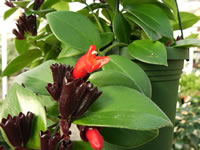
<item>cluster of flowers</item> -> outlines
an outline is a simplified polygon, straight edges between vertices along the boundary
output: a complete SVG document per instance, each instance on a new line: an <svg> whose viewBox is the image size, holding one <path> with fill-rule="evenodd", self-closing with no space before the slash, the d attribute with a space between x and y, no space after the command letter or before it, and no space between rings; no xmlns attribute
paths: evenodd
<svg viewBox="0 0 200 150"><path fill-rule="evenodd" d="M105 56L96 56L97 53L96 48L93 44L89 49L87 53L79 59L74 68L70 66L68 66L61 64L54 64L50 66L53 76L53 84L49 83L46 88L47 90L54 100L58 102L59 118L59 122L60 132L57 132L53 135L50 134L50 131L40 132L41 150L71 150L73 145L73 144L70 138L71 130L70 132L70 127L73 121L77 119L83 115L93 103L101 94L96 87L94 87L92 83L86 81L90 73L100 68L104 65L109 62L109 57ZM7 119L2 119L2 122L0 124L7 136L9 141L14 148L15 146L15 150L26 150L26 144L28 140L31 135L31 129L34 113L28 112L26 116L22 113L12 118L9 114ZM80 131L80 135L84 142L88 142L89 141L93 149L98 150L102 149L103 145L103 138L100 133L100 127L77 126Z"/></svg>
<svg viewBox="0 0 200 150"><path fill-rule="evenodd" d="M30 15L28 16L23 13L22 16L20 16L16 23L17 29L13 29L13 33L16 37L18 40L22 40L25 39L25 34L27 33L33 36L36 36L37 34L37 26L36 19L37 21L36 15ZM43 4L44 0L34 0L33 6L33 10L38 10L42 4ZM7 6L12 7L16 7L14 3L12 2L15 0L6 0L5 3Z"/></svg>

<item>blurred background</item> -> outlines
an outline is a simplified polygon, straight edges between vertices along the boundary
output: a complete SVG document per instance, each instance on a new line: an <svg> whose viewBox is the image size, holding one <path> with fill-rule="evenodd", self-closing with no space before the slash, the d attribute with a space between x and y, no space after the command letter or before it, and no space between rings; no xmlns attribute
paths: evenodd
<svg viewBox="0 0 200 150"><path fill-rule="evenodd" d="M178 99L176 121L175 128L174 133L175 131L173 150L200 150L200 49L192 48L190 51L190 59L187 61L185 61L184 73L180 81L179 95ZM12 33L12 29L15 28L15 21L21 13L19 10L7 19L5 21L3 18L4 12L9 8L4 5L5 0L0 0L0 57L0 73L12 59L16 57L17 55L14 44L14 36ZM200 0L178 0L179 7L180 11L190 12L200 17ZM12 76L0 78L0 99L5 96L13 78L16 74ZM184 30L184 36L186 37L190 36L200 39L200 21L196 22L191 28ZM77 3L69 6L71 10L80 10L83 6ZM174 33L175 37L181 34L179 30ZM187 18L188 20L191 18Z"/></svg>

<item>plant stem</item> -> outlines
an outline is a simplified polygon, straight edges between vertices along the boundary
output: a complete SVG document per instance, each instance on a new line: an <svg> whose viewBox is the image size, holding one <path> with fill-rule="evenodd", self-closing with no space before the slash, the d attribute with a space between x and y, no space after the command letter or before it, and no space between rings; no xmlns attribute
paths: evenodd
<svg viewBox="0 0 200 150"><path fill-rule="evenodd" d="M177 0L175 0L177 12L178 19L179 23L179 27L181 31L181 38L184 39L183 29L182 24L181 18L178 5Z"/></svg>
<svg viewBox="0 0 200 150"><path fill-rule="evenodd" d="M91 11L92 14L97 23L98 26L101 32L104 32L104 30L98 18L95 14L91 8L87 3L88 2L84 2L87 7L88 7L89 11Z"/></svg>
<svg viewBox="0 0 200 150"><path fill-rule="evenodd" d="M58 122L55 123L48 127L48 129L54 128L55 127L60 123Z"/></svg>
<svg viewBox="0 0 200 150"><path fill-rule="evenodd" d="M120 4L119 0L115 0L115 8L116 10L114 11L119 12L119 2Z"/></svg>
<svg viewBox="0 0 200 150"><path fill-rule="evenodd" d="M108 52L113 48L119 46L128 46L128 44L124 43L117 42L113 44L108 47L101 52L99 53L102 55L104 55Z"/></svg>

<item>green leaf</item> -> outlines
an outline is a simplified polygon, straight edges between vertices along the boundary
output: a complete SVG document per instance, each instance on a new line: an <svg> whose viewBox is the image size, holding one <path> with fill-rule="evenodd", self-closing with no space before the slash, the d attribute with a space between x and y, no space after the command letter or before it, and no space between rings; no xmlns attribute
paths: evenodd
<svg viewBox="0 0 200 150"><path fill-rule="evenodd" d="M56 60L57 62L62 63L68 65L74 66L80 57L80 55L76 55L78 56L64 57L60 58Z"/></svg>
<svg viewBox="0 0 200 150"><path fill-rule="evenodd" d="M49 95L46 89L44 88L46 87L48 83L52 83L53 81L52 77L52 73L50 69L50 66L53 64L57 63L61 63L61 62L67 65L71 65L73 66L76 62L76 57L70 57L68 58L62 58L62 60L57 59L59 60L56 61L52 60L47 61L40 65L36 67L29 71L27 71L21 74L14 79L14 83L15 82L19 84L21 84L23 83L27 89L29 89L36 93L44 95Z"/></svg>
<svg viewBox="0 0 200 150"><path fill-rule="evenodd" d="M161 38L161 35L157 32L153 30L146 25L141 21L134 16L130 14L126 14L126 17L131 21L135 23L143 29L143 30L149 38L150 39L154 41L155 41Z"/></svg>
<svg viewBox="0 0 200 150"><path fill-rule="evenodd" d="M26 39L22 40L15 39L15 47L19 55L20 54L21 54L27 51L28 51L28 50L30 46L27 41Z"/></svg>
<svg viewBox="0 0 200 150"><path fill-rule="evenodd" d="M60 10L67 11L69 10L69 7L68 2L62 1L56 3L51 7L53 8L57 10L58 11L62 11Z"/></svg>
<svg viewBox="0 0 200 150"><path fill-rule="evenodd" d="M176 5L175 0L162 0L164 4L166 4L169 8L173 10L174 15L177 15L177 9Z"/></svg>
<svg viewBox="0 0 200 150"><path fill-rule="evenodd" d="M128 5L126 8L127 11L136 17L146 25L153 30L159 33L164 36L172 39L173 37L173 31L169 21L168 17L161 8L154 4L140 4L136 5Z"/></svg>
<svg viewBox="0 0 200 150"><path fill-rule="evenodd" d="M95 102L83 116L79 119L74 122L75 124L93 126L111 127L142 131L158 129L167 126L173 126L171 122L168 118L156 104L155 104L147 97L135 90L130 88L119 86L109 86L102 88L103 94Z"/></svg>
<svg viewBox="0 0 200 150"><path fill-rule="evenodd" d="M116 55L111 55L110 58L110 62L103 67L103 70L114 70L122 73L131 79L143 92L146 96L151 97L151 84L149 79L146 74L137 64L130 60L124 57Z"/></svg>
<svg viewBox="0 0 200 150"><path fill-rule="evenodd" d="M125 8L127 5L134 5L138 4L151 3L159 1L157 0L144 0L140 1L136 0L123 0L122 4Z"/></svg>
<svg viewBox="0 0 200 150"><path fill-rule="evenodd" d="M84 16L74 12L66 11L56 11L58 12L49 13L47 16L48 21L53 32L57 38L61 41L70 45L75 49L87 51L89 47L89 46L93 44L97 46L97 48L100 48L101 41L100 36L97 29L88 18Z"/></svg>
<svg viewBox="0 0 200 150"><path fill-rule="evenodd" d="M198 33L193 33L188 36L184 38L186 39L197 39L199 35Z"/></svg>
<svg viewBox="0 0 200 150"><path fill-rule="evenodd" d="M119 42L128 43L129 43L131 30L129 23L128 23L121 12L116 12L114 17L113 24L113 31L116 37Z"/></svg>
<svg viewBox="0 0 200 150"><path fill-rule="evenodd" d="M90 4L82 9L78 11L77 12L83 15L84 15L88 16L91 10L93 11L100 8L106 8L107 6L107 4L103 3L92 3ZM90 9L88 9L88 7L89 5Z"/></svg>
<svg viewBox="0 0 200 150"><path fill-rule="evenodd" d="M149 40L137 40L128 45L128 50L129 54L133 57L143 62L153 64L163 65L167 66L167 54L165 46L161 43L159 41L153 42Z"/></svg>
<svg viewBox="0 0 200 150"><path fill-rule="evenodd" d="M55 9L51 8L52 9L39 10L35 10L27 9L25 12L25 14L29 16L30 15L34 14L44 18L46 18L46 14L56 11Z"/></svg>
<svg viewBox="0 0 200 150"><path fill-rule="evenodd" d="M175 14L170 7L164 3L158 2L153 3L155 4L161 8L165 13L168 17L168 18L172 20L176 20L177 16L177 15L176 11Z"/></svg>
<svg viewBox="0 0 200 150"><path fill-rule="evenodd" d="M105 32L100 34L101 40L101 47L103 47L107 45L113 41L114 37L113 32Z"/></svg>
<svg viewBox="0 0 200 150"><path fill-rule="evenodd" d="M22 112L25 114L29 111L33 113L34 113L35 118L34 116L32 131L32 135L29 140L27 144L27 147L32 149L36 149L40 147L40 141L39 134L41 130L44 131L46 130L46 116L44 108L40 103L40 99L37 95L22 87L17 84L14 84L11 88L7 96L5 102L4 100L3 106L1 109L0 116L0 120L3 118L7 118L8 113L9 114L13 116L15 116ZM8 139L5 136L3 133L4 139Z"/></svg>
<svg viewBox="0 0 200 150"><path fill-rule="evenodd" d="M74 144L73 145L72 150L93 150L88 142L76 141L72 143Z"/></svg>
<svg viewBox="0 0 200 150"><path fill-rule="evenodd" d="M103 137L105 141L115 145L126 147L132 147L132 148L140 146L147 143L148 142L152 140L156 137L158 136L158 130L144 131L131 130L127 129L109 128L103 128L101 132Z"/></svg>
<svg viewBox="0 0 200 150"><path fill-rule="evenodd" d="M37 49L33 49L35 50L30 50L25 52L17 57L8 64L8 65L2 73L2 76L7 76L12 74L18 71L19 71L26 66L29 65L32 61L41 56L41 51Z"/></svg>
<svg viewBox="0 0 200 150"><path fill-rule="evenodd" d="M4 17L4 21L5 20L11 16L18 8L16 7L15 7L8 9L4 14L3 19Z"/></svg>
<svg viewBox="0 0 200 150"><path fill-rule="evenodd" d="M200 40L196 39L183 39L185 40L180 40L175 43L177 44L172 47L183 47L187 48L192 47L200 47Z"/></svg>
<svg viewBox="0 0 200 150"><path fill-rule="evenodd" d="M58 57L59 58L66 57L70 57L80 55L86 52L82 51L72 48L70 45L64 43L63 42L61 46L62 48L62 49Z"/></svg>
<svg viewBox="0 0 200 150"><path fill-rule="evenodd" d="M23 73L18 76L14 79L14 83L15 82L19 84L21 84L23 83L27 89L29 89L36 93L44 95L48 95L48 93L45 88L46 87L48 83L52 83L53 82L52 75L50 68L51 65L55 63L56 63L56 61L50 60L51 61L46 61L46 62L31 70Z"/></svg>
<svg viewBox="0 0 200 150"><path fill-rule="evenodd" d="M118 71L112 70L106 70L102 71L96 72L91 75L90 76L88 80L96 86L98 87L113 86L111 85L116 86L123 86L135 89L139 91L139 92L143 92L136 82L128 77L126 74Z"/></svg>
<svg viewBox="0 0 200 150"><path fill-rule="evenodd" d="M106 1L113 10L115 10L115 0L106 0Z"/></svg>
<svg viewBox="0 0 200 150"><path fill-rule="evenodd" d="M32 1L30 0L24 0L22 1L13 1L13 3L20 7L25 8L26 8L29 3Z"/></svg>
<svg viewBox="0 0 200 150"><path fill-rule="evenodd" d="M180 13L182 24L183 29L186 29L190 27L196 23L200 20L200 17L197 16L192 13L186 12L180 12ZM178 30L180 29L178 20L176 21L171 21L172 26L174 30Z"/></svg>
<svg viewBox="0 0 200 150"><path fill-rule="evenodd" d="M40 103L41 103L44 108L45 106L45 110L47 114L47 117L51 116L49 117L56 119L54 120L59 120L58 117L59 114L58 109L58 102L52 99L51 96L38 95L38 99Z"/></svg>

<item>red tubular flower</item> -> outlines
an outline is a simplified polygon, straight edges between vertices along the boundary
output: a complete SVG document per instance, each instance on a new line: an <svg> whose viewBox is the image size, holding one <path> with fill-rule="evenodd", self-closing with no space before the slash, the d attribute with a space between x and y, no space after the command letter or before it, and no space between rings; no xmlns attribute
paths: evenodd
<svg viewBox="0 0 200 150"><path fill-rule="evenodd" d="M109 62L110 58L106 56L97 56L97 52L96 47L95 45L91 45L89 48L88 52L79 59L76 64L73 71L73 77L76 79L82 78L86 76L87 74L92 72L98 69L99 69Z"/></svg>
<svg viewBox="0 0 200 150"><path fill-rule="evenodd" d="M103 147L104 140L99 131L102 128L97 127L93 127L81 126L77 126L80 131L80 136L83 141L88 142L90 143L91 147L95 150L101 150Z"/></svg>
<svg viewBox="0 0 200 150"><path fill-rule="evenodd" d="M96 150L101 150L103 147L104 140L100 133L99 132L96 128L90 128L86 130L86 136L92 148Z"/></svg>

